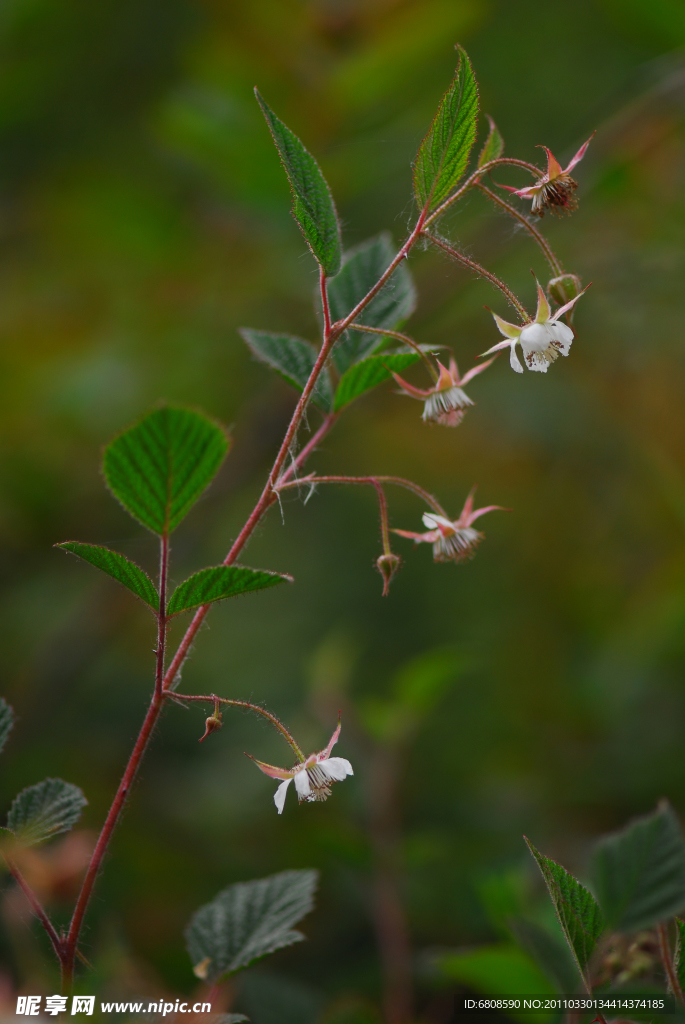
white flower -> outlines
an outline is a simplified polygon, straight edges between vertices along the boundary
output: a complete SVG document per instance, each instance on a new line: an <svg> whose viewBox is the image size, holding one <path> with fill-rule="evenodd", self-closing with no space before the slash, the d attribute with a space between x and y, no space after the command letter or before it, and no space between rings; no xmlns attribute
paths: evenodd
<svg viewBox="0 0 685 1024"><path fill-rule="evenodd" d="M343 781L348 775L354 775L350 761L340 757L331 757L330 752L340 736L341 725L340 721L326 748L322 751L311 755L300 763L289 769L283 769L269 765L252 758L261 770L270 777L283 780L274 794L274 802L280 815L283 810L286 796L289 785L294 781L299 802L325 801L331 795L331 785L335 782Z"/></svg>
<svg viewBox="0 0 685 1024"><path fill-rule="evenodd" d="M559 321L560 317L571 309L587 288L561 307L552 316L548 302L541 285L537 282L538 301L535 321L521 326L510 324L493 313L496 324L506 340L497 344L483 354L485 356L506 348L510 347L510 365L517 373L522 373L523 369L516 352L516 345L520 344L525 362L529 369L535 371L546 372L549 365L561 355L567 356L574 337L572 329Z"/></svg>

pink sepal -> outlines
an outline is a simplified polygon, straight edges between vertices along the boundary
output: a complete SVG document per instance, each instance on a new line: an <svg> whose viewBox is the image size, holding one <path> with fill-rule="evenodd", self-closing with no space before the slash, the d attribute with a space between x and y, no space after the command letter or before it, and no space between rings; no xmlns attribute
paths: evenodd
<svg viewBox="0 0 685 1024"><path fill-rule="evenodd" d="M560 316L571 309L578 300L588 289L592 283L591 281L578 295L557 310L555 312L551 318L551 322L556 322Z"/></svg>
<svg viewBox="0 0 685 1024"><path fill-rule="evenodd" d="M321 753L319 757L321 760L329 758L332 750L339 738L341 730L341 711L339 711L339 719L338 724L326 748Z"/></svg>
<svg viewBox="0 0 685 1024"><path fill-rule="evenodd" d="M264 773L273 778L285 780L293 778L294 770L292 769L284 769L269 765L258 760L248 753L245 753Z"/></svg>

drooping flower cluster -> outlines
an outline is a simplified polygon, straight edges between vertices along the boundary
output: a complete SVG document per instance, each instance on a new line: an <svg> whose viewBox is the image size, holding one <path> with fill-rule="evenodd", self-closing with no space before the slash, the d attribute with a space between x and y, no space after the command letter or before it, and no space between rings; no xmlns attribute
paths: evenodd
<svg viewBox="0 0 685 1024"><path fill-rule="evenodd" d="M452 561L459 562L472 558L484 535L472 527L473 522L485 513L495 510L509 510L493 505L474 510L473 506L474 488L468 496L458 519L453 521L433 512L424 513L422 519L429 532L419 533L398 529L393 530L395 534L411 539L416 543L424 542L433 544L433 557L436 562L445 562Z"/></svg>
<svg viewBox="0 0 685 1024"><path fill-rule="evenodd" d="M300 763L289 769L283 769L266 764L247 754L264 773L273 778L283 780L274 794L274 802L280 815L283 811L288 787L294 780L299 802L307 802L324 801L331 795L331 784L344 780L348 775L354 775L351 764L347 759L329 756L339 737L341 729L340 721L325 749L308 757Z"/></svg>
<svg viewBox="0 0 685 1024"><path fill-rule="evenodd" d="M559 318L571 309L587 288L552 314L545 294L538 281L537 286L538 299L536 315L533 322L519 326L509 323L493 313L496 324L506 340L499 343L482 354L486 356L510 347L510 365L517 373L522 373L523 369L516 352L516 345L520 344L525 362L529 369L535 371L546 372L549 365L557 359L559 355L567 356L574 337L572 329L566 324L559 322Z"/></svg>
<svg viewBox="0 0 685 1024"><path fill-rule="evenodd" d="M456 361L452 356L448 369L436 359L439 370L438 378L434 386L428 389L417 388L404 380L396 373L391 371L394 378L404 393L425 403L422 418L426 422L435 422L445 426L454 427L460 424L468 407L475 404L462 387L487 368L493 359L470 369L464 376L460 377Z"/></svg>
<svg viewBox="0 0 685 1024"><path fill-rule="evenodd" d="M542 146L547 155L547 170L534 185L518 189L504 185L499 186L522 198L528 198L532 200L531 212L542 217L546 209L558 214L563 212L572 213L578 205L575 193L578 184L570 175L570 171L578 164L585 154L591 140L592 135L577 152L566 167L562 169L559 163L547 147Z"/></svg>

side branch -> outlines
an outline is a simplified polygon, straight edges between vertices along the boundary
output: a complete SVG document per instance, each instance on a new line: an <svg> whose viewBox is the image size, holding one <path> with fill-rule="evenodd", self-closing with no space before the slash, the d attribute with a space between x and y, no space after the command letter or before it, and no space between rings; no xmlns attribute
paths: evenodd
<svg viewBox="0 0 685 1024"><path fill-rule="evenodd" d="M425 221L425 226L432 224L440 217L473 186L478 184L483 176L488 173L497 166L508 165L522 167L538 178L543 177L543 172L535 165L528 162L514 158L500 157L484 164L469 176L462 186L442 203Z"/></svg>
<svg viewBox="0 0 685 1024"><path fill-rule="evenodd" d="M331 475L319 476L311 474L297 480L286 483L280 487L278 491L306 485L327 484L357 484L373 486L378 491L381 484L385 483L394 484L410 491L420 497L439 515L448 518L447 514L435 497L412 481L397 476L379 475L358 477L338 475Z"/></svg>
<svg viewBox="0 0 685 1024"><path fill-rule="evenodd" d="M555 275L559 276L563 274L563 268L544 235L529 221L527 217L505 200L481 183L478 183L476 187L491 200L521 224L530 234L539 246Z"/></svg>
<svg viewBox="0 0 685 1024"><path fill-rule="evenodd" d="M32 911L38 919L49 938L60 963L64 961L64 950L62 942L48 915L37 896L18 868L8 856L4 855L7 866L12 876L28 901Z"/></svg>
<svg viewBox="0 0 685 1024"><path fill-rule="evenodd" d="M530 320L528 313L513 292L502 280L475 261L466 256L437 236L427 232L423 232L424 237L450 255L453 259L487 280L502 293L510 304L514 307L524 323Z"/></svg>
<svg viewBox="0 0 685 1024"><path fill-rule="evenodd" d="M274 715L262 707L251 702L220 697L214 694L208 695L187 695L167 692L166 696L176 701L203 702L216 705L221 704L228 706L242 707L255 712L266 718L283 736L292 748L300 762L304 762L306 758L303 752L284 724Z"/></svg>

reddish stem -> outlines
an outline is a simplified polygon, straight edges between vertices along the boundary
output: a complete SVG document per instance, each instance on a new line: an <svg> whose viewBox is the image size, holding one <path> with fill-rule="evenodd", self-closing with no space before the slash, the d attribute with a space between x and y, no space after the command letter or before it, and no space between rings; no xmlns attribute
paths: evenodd
<svg viewBox="0 0 685 1024"><path fill-rule="evenodd" d="M459 251L437 236L424 232L424 237L447 253L454 259L477 274L483 277L500 290L507 300L516 310L522 320L527 323L530 319L524 307L508 286L495 275L482 266Z"/></svg>
<svg viewBox="0 0 685 1024"><path fill-rule="evenodd" d="M302 450L278 479L276 489L278 489L282 483L288 480L306 461L337 420L338 414L334 413L330 413L325 419L308 443L304 446Z"/></svg>
<svg viewBox="0 0 685 1024"><path fill-rule="evenodd" d="M179 701L214 703L216 707L220 704L245 708L253 711L263 716L280 732L292 748L300 762L304 762L306 758L303 752L284 724L274 715L259 705L246 701L220 697L214 694L208 695L187 695L174 693L172 694L167 691L166 697Z"/></svg>
<svg viewBox="0 0 685 1024"><path fill-rule="evenodd" d="M448 518L447 514L435 497L413 482L403 478L394 476L382 475L356 477L341 475L331 475L319 476L311 474L305 477L287 483L278 489L283 490L304 485L314 485L320 483L358 484L374 486L379 492L381 483L390 483L395 484L411 491L419 496L441 516Z"/></svg>
<svg viewBox="0 0 685 1024"><path fill-rule="evenodd" d="M425 218L425 226L429 225L439 218L452 205L465 194L468 189L479 183L480 179L497 166L508 165L521 167L527 170L539 178L543 176L543 172L534 164L514 158L501 157L486 163L476 170L459 189L449 197L431 214Z"/></svg>
<svg viewBox="0 0 685 1024"><path fill-rule="evenodd" d="M479 182L477 188L520 223L531 235L539 246L555 275L559 276L563 274L563 268L544 235L529 221L527 217L501 197Z"/></svg>
<svg viewBox="0 0 685 1024"><path fill-rule="evenodd" d="M26 898L32 910L50 939L54 950L61 964L64 958L63 944L48 915L37 896L18 868L8 856L4 855L9 871Z"/></svg>
<svg viewBox="0 0 685 1024"><path fill-rule="evenodd" d="M684 1006L685 1002L681 985L674 966L670 950L667 928L666 923L662 922L658 925L658 933L661 958L670 988L680 1007Z"/></svg>

